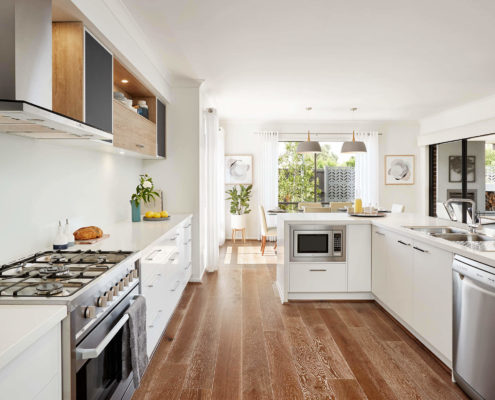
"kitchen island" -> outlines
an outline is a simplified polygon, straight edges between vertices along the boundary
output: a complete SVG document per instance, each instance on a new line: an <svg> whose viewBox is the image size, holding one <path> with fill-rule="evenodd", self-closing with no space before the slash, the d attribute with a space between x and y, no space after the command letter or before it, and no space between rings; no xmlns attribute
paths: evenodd
<svg viewBox="0 0 495 400"><path fill-rule="evenodd" d="M495 267L495 252L483 251L430 235L425 232L410 229L410 227L455 227L467 230L466 225L445 220L413 214L392 214L379 218L352 217L339 213L294 213L278 215L277 238L278 242L276 283L282 303L300 300L365 300L377 302L446 364L450 366L452 361L452 264L454 255L460 255ZM313 257L306 260L294 256L294 233L309 226L314 231L323 230L327 232L343 228L344 233L342 250L345 256L333 262L331 258L321 261ZM330 241L329 248L335 243Z"/></svg>

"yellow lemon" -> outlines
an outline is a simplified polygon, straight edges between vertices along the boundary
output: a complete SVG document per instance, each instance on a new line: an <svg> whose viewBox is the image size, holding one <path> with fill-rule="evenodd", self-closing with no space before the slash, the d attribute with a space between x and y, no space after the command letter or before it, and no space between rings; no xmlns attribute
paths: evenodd
<svg viewBox="0 0 495 400"><path fill-rule="evenodd" d="M162 218L167 218L168 216L168 212L166 211L161 211L161 213L160 213Z"/></svg>
<svg viewBox="0 0 495 400"><path fill-rule="evenodd" d="M145 213L145 217L147 218L151 218L153 217L153 213L152 211L148 211Z"/></svg>
<svg viewBox="0 0 495 400"><path fill-rule="evenodd" d="M162 215L158 212L154 212L153 214L153 218L160 218L161 216Z"/></svg>

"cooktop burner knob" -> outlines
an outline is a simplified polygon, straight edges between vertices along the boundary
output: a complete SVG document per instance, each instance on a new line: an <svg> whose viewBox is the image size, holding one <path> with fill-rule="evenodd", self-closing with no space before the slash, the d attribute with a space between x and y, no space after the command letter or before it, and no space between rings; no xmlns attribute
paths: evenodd
<svg viewBox="0 0 495 400"><path fill-rule="evenodd" d="M97 306L100 307L106 307L107 305L107 296L106 295L98 297L97 302Z"/></svg>
<svg viewBox="0 0 495 400"><path fill-rule="evenodd" d="M96 307L94 306L87 306L84 310L84 317L89 319L93 319L96 318Z"/></svg>
<svg viewBox="0 0 495 400"><path fill-rule="evenodd" d="M134 269L131 271L133 278L137 278L138 277L138 273L137 269Z"/></svg>
<svg viewBox="0 0 495 400"><path fill-rule="evenodd" d="M129 275L126 275L123 279L123 283L125 287L129 286Z"/></svg>
<svg viewBox="0 0 495 400"><path fill-rule="evenodd" d="M118 289L119 291L123 291L124 289L124 283L122 279L118 282L117 286L118 284Z"/></svg>
<svg viewBox="0 0 495 400"><path fill-rule="evenodd" d="M111 289L106 292L105 291L105 296L106 296L108 301L112 301L113 299L113 294L114 296L113 289L114 288Z"/></svg>
<svg viewBox="0 0 495 400"><path fill-rule="evenodd" d="M113 288L113 294L114 296L118 296L119 294L119 285L120 284L116 283Z"/></svg>
<svg viewBox="0 0 495 400"><path fill-rule="evenodd" d="M133 282L134 279L132 271L130 271L127 276L128 276L129 280L129 282Z"/></svg>

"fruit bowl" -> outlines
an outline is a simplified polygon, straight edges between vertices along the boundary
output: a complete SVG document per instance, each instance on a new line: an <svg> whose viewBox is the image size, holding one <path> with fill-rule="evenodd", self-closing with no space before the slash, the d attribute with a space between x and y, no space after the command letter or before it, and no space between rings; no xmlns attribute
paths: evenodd
<svg viewBox="0 0 495 400"><path fill-rule="evenodd" d="M160 221L169 220L170 218L170 216L166 217L161 218L163 217L158 218L152 217L143 217L143 220L146 221Z"/></svg>

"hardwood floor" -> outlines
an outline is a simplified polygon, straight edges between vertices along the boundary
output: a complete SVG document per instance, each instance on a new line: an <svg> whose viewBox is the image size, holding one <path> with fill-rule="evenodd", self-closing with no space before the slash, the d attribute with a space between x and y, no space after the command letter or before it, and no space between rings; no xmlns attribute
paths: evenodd
<svg viewBox="0 0 495 400"><path fill-rule="evenodd" d="M363 399L468 399L457 386L451 383L450 375L434 358L399 327L389 316L373 303L321 302L301 302L282 305L274 288L275 264L261 264L264 259L259 257L259 241L233 245L229 241L221 250L221 265L216 273L206 273L202 284L189 284L160 344L133 399L226 399L342 399L346 400ZM269 242L264 258L272 262L273 249ZM246 264L238 264L238 259Z"/></svg>

